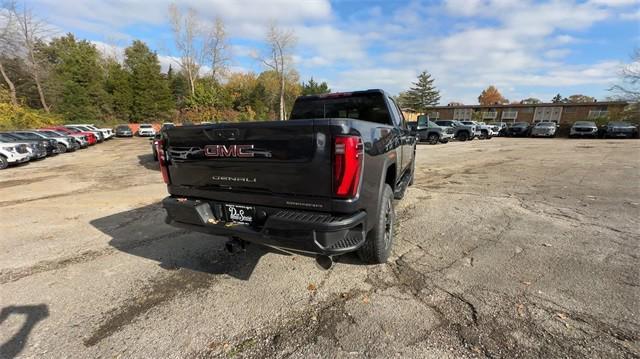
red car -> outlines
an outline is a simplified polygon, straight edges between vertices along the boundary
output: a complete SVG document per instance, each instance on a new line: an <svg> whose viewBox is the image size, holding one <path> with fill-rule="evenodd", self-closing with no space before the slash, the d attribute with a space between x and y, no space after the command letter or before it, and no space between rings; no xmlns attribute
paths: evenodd
<svg viewBox="0 0 640 359"><path fill-rule="evenodd" d="M70 135L74 136L77 135L83 135L89 144L89 145L93 145L97 142L97 138L93 133L89 132L81 131L61 126L50 126L52 127L43 128L45 129L52 130Z"/></svg>

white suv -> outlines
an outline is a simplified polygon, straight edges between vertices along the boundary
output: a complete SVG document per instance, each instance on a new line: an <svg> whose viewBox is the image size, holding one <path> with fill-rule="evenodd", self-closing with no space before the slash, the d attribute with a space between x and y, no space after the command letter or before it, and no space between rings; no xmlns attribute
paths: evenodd
<svg viewBox="0 0 640 359"><path fill-rule="evenodd" d="M138 136L142 137L143 136L155 136L156 134L156 132L154 128L151 124L142 124L139 126L138 135Z"/></svg>
<svg viewBox="0 0 640 359"><path fill-rule="evenodd" d="M16 164L26 162L30 160L30 155L27 144L5 143L0 142L0 169L5 169L11 164Z"/></svg>

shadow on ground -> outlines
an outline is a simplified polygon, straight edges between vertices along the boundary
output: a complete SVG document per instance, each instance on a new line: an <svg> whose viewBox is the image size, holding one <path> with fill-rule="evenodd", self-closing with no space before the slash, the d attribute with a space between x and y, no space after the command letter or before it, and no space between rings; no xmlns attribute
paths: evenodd
<svg viewBox="0 0 640 359"><path fill-rule="evenodd" d="M158 171L160 170L158 161L155 161L155 160L152 153L148 153L150 154L138 155L138 160L140 165L144 166L146 169Z"/></svg>
<svg viewBox="0 0 640 359"><path fill-rule="evenodd" d="M238 279L248 280L253 272L261 257L267 253L277 251L258 245L248 245L245 251L231 254L224 249L227 238L198 233L175 228L164 223L165 212L160 203L156 203L131 210L114 214L91 221L91 225L112 238L108 244L123 252L159 262L159 266L168 270L176 270L181 268L211 274L226 274Z"/></svg>
<svg viewBox="0 0 640 359"><path fill-rule="evenodd" d="M25 316L24 321L20 329L6 342L0 345L0 358L14 358L24 349L29 335L37 323L49 316L48 306L44 304L37 305L13 306L4 307L0 312L0 330L2 330L2 323L12 315L16 315Z"/></svg>

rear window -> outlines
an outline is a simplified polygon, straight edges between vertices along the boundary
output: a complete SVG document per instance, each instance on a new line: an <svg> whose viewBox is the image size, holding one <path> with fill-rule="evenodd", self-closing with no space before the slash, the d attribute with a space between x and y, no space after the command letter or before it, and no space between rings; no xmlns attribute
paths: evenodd
<svg viewBox="0 0 640 359"><path fill-rule="evenodd" d="M152 127L151 125L143 124L139 126L141 127L139 128L152 128Z"/></svg>
<svg viewBox="0 0 640 359"><path fill-rule="evenodd" d="M385 124L391 124L391 119L382 93L364 93L362 94L354 94L342 96L328 97L298 98L295 103L289 120L295 120L325 118L347 118L367 121Z"/></svg>

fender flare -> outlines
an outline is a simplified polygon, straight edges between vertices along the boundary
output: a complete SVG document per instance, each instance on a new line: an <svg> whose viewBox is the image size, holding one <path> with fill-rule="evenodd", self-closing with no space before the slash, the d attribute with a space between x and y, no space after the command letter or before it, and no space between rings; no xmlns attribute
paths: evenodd
<svg viewBox="0 0 640 359"><path fill-rule="evenodd" d="M382 196L384 186L386 183L387 172L391 166L396 165L397 167L397 158L390 159L386 156L382 166L381 176L379 178L378 188L375 206L376 214L378 210L379 211L381 204L380 200ZM370 230L369 226L373 225L371 221L367 221L367 231ZM392 188L393 191L393 185Z"/></svg>

